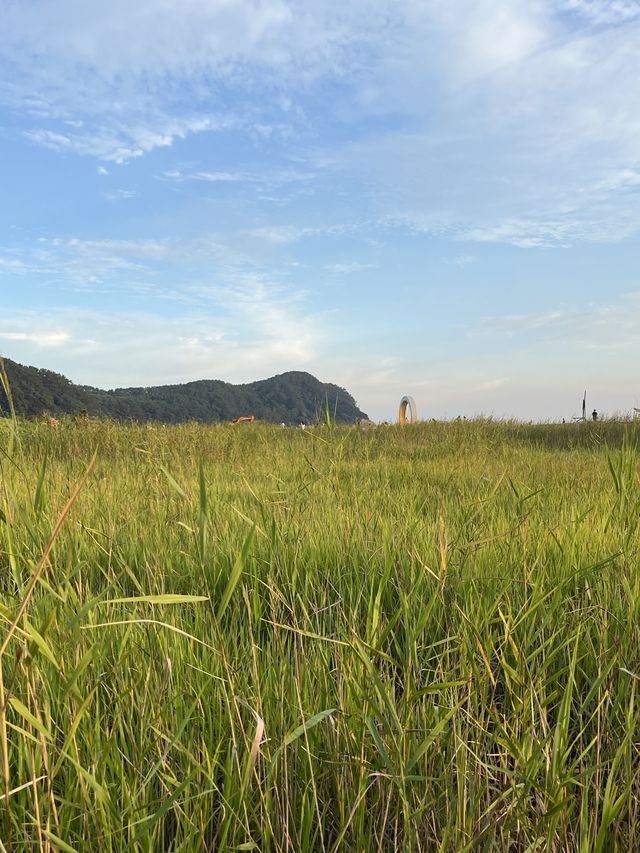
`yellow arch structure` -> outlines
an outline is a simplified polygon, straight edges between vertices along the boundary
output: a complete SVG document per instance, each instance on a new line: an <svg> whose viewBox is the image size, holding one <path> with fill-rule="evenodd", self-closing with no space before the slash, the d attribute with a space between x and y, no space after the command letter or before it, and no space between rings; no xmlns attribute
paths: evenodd
<svg viewBox="0 0 640 853"><path fill-rule="evenodd" d="M400 425L404 425L408 423L413 424L417 422L417 408L414 399L410 396L403 396L400 403L399 414L399 421ZM409 410L409 414L407 414L407 410Z"/></svg>

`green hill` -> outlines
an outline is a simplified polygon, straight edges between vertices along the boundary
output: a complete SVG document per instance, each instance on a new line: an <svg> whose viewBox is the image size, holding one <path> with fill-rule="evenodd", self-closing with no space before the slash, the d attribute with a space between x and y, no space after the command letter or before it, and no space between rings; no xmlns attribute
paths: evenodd
<svg viewBox="0 0 640 853"><path fill-rule="evenodd" d="M27 366L5 359L4 362L16 411L21 416L36 416L46 412L56 416L85 412L90 415L126 420L171 422L232 420L243 415L252 415L261 420L290 423L311 422L323 417L327 403L337 422L348 423L367 418L347 391L337 385L321 382L307 372L291 371L267 379L246 384L235 385L218 380L205 380L173 385L119 389L106 391L88 386L76 385L63 376L48 370ZM0 414L8 415L8 402L5 394L0 386Z"/></svg>

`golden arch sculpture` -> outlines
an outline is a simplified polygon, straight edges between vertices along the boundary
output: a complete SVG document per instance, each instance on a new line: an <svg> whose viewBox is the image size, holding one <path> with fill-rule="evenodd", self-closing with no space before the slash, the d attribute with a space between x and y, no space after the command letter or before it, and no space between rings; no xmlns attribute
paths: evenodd
<svg viewBox="0 0 640 853"><path fill-rule="evenodd" d="M400 403L399 414L399 421L400 425L404 425L408 423L413 424L417 422L417 408L414 399L410 396L403 396Z"/></svg>

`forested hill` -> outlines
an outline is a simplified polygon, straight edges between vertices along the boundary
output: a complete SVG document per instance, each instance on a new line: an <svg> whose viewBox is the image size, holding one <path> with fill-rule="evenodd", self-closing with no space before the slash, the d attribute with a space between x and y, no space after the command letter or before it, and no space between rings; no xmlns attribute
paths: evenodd
<svg viewBox="0 0 640 853"><path fill-rule="evenodd" d="M87 386L76 385L63 376L47 370L21 365L5 358L5 364L16 412L23 416L34 416L46 412L56 416L85 412L90 415L126 420L171 422L232 420L240 416L252 416L265 421L292 423L310 423L323 418L327 404L338 422L349 423L368 417L358 408L354 399L345 389L329 383L323 383L306 372L292 371L268 379L240 385L235 385L218 380L203 380L183 384L141 388L128 388L106 391ZM0 414L8 415L8 400L0 385Z"/></svg>

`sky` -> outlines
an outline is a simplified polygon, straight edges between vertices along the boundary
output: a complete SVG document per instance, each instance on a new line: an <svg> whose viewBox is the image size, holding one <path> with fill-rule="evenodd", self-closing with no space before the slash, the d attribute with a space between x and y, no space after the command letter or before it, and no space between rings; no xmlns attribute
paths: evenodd
<svg viewBox="0 0 640 853"><path fill-rule="evenodd" d="M347 388L373 420L396 419L401 396L414 396L420 418L488 415L539 420L577 416L585 388L589 407L608 415L640 405L640 0L201 0L89 3L84 0L0 0L0 355L65 374L73 381L105 388L173 383L208 378L244 383L290 370L303 370Z"/></svg>

